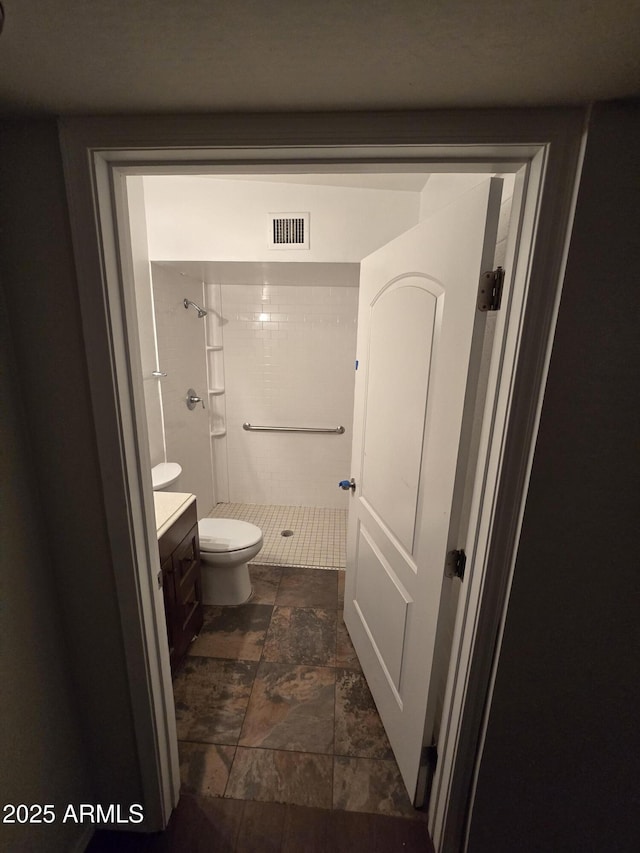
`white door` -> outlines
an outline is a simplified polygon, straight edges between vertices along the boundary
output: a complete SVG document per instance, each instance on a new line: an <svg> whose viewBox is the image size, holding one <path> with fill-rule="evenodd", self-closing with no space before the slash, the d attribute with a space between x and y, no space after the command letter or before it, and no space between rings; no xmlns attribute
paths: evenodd
<svg viewBox="0 0 640 853"><path fill-rule="evenodd" d="M447 550L465 544L450 541L450 521L455 502L454 488L468 375L473 382L473 368L469 370L472 338L479 313L476 307L479 276L493 264L502 181L491 178L363 260L360 284L352 466L356 487L350 500L345 604L344 617L410 796L415 797L423 741L433 727L433 703L428 698Z"/></svg>

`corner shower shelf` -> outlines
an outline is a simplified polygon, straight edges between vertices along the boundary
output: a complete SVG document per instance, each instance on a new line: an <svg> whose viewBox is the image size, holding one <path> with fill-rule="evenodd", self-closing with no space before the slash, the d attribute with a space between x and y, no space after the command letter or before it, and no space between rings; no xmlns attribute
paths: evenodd
<svg viewBox="0 0 640 853"><path fill-rule="evenodd" d="M226 428L220 428L210 432L211 437L222 437L227 434L226 433Z"/></svg>
<svg viewBox="0 0 640 853"><path fill-rule="evenodd" d="M215 396L221 395L225 393L225 388L223 387L216 387L214 388L209 388L208 391L209 394Z"/></svg>
<svg viewBox="0 0 640 853"><path fill-rule="evenodd" d="M223 347L222 345L207 345L206 348L207 351L220 351L224 348Z"/></svg>

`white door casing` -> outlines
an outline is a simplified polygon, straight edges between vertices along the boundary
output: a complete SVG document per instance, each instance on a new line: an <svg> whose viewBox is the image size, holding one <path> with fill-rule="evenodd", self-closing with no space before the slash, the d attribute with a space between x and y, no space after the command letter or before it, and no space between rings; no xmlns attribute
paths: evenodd
<svg viewBox="0 0 640 853"><path fill-rule="evenodd" d="M456 112L188 116L104 118L72 117L59 122L91 396L118 608L125 648L133 717L142 748L134 762L143 780L146 829L157 830L165 826L179 786L176 738L166 646L154 593L157 560L145 556L146 540L154 532L151 490L140 486L150 478L150 464L134 452L135 431L143 421L141 380L128 370L121 353L135 350L136 340L123 347L130 327L119 295L128 288L118 260L127 254L112 237L123 217L116 204L128 175L273 171L390 171L416 171L413 162L428 163L431 171L525 171L522 236L513 252L509 318L499 359L496 347L491 369L496 392L495 408L488 421L485 479L474 489L474 507L480 507L475 495L487 487L490 499L482 503L473 560L456 626L455 667L450 672L443 716L446 721L431 799L430 829L437 850L460 850L460 836L473 801L472 776L479 752L483 710L490 706L491 672L499 646L499 626L503 625L554 332L586 135L584 108L556 110L471 110ZM122 772L118 762L100 768L102 777ZM492 558L490 578L485 571L488 554Z"/></svg>
<svg viewBox="0 0 640 853"><path fill-rule="evenodd" d="M479 275L493 263L502 181L491 178L363 260L361 267L352 465L356 486L349 508L347 572L344 616L410 796L415 797L423 739L433 728L434 705L428 699L446 554L450 547L450 522L454 505L463 496L454 492L467 383L475 381L474 365L470 368L472 341L483 319L476 307Z"/></svg>

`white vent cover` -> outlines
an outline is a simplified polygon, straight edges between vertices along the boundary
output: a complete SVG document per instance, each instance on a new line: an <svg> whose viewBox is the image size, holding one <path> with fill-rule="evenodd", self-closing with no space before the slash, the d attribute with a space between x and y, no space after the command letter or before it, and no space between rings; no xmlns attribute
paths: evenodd
<svg viewBox="0 0 640 853"><path fill-rule="evenodd" d="M275 249L303 249L308 250L310 246L309 237L309 212L300 213L268 213L268 247Z"/></svg>

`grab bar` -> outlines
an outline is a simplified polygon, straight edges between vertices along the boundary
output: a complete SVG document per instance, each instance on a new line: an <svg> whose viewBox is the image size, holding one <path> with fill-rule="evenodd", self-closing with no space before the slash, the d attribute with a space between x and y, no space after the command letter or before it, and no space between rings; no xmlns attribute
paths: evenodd
<svg viewBox="0 0 640 853"><path fill-rule="evenodd" d="M243 423L243 429L247 431L263 431L286 432L326 433L337 434L343 434L345 430L344 426L339 426L335 428L321 428L299 427L285 427L265 426L253 425L247 422Z"/></svg>

